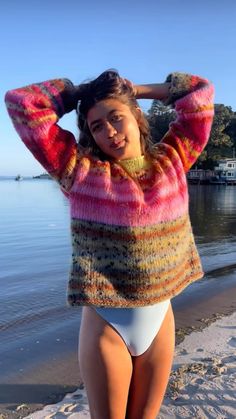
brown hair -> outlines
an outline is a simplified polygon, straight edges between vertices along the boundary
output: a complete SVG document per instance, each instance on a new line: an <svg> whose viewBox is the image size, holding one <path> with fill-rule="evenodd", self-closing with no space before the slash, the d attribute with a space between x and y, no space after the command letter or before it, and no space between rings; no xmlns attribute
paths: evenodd
<svg viewBox="0 0 236 419"><path fill-rule="evenodd" d="M115 70L108 70L99 75L97 78L88 83L80 84L80 99L77 106L78 122L78 126L80 131L79 140L79 144L84 150L86 154L88 153L97 156L102 159L107 158L97 145L89 129L87 122L87 115L90 109L97 103L102 100L109 99L109 98L116 99L129 106L137 120L140 131L140 135L141 147L144 154L152 156L154 153L155 146L151 140L151 136L148 122L144 114L138 114L137 109L139 106L133 92L132 88L128 86Z"/></svg>

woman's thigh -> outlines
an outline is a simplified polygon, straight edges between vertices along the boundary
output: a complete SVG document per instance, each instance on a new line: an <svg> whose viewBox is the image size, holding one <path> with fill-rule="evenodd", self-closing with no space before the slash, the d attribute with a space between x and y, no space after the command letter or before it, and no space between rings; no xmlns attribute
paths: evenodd
<svg viewBox="0 0 236 419"><path fill-rule="evenodd" d="M124 342L117 332L92 308L84 306L80 330L79 343L79 360L80 370L86 389L88 398L91 417L93 419L124 419L127 405L128 395L132 372L132 359L128 350Z"/></svg>
<svg viewBox="0 0 236 419"><path fill-rule="evenodd" d="M170 374L173 360L175 341L175 329L174 318L171 305L170 305L161 327L157 335L148 349L141 355L132 358L133 362L133 371L126 416L127 419L154 419L157 415L164 397Z"/></svg>

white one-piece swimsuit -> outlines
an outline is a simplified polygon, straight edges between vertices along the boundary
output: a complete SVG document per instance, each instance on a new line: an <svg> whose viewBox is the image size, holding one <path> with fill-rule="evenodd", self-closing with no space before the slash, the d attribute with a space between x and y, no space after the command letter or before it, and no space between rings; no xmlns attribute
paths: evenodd
<svg viewBox="0 0 236 419"><path fill-rule="evenodd" d="M136 356L143 354L148 349L159 330L167 312L171 300L166 300L154 305L132 308L109 308L93 307L100 316L114 328L124 341L131 355Z"/></svg>

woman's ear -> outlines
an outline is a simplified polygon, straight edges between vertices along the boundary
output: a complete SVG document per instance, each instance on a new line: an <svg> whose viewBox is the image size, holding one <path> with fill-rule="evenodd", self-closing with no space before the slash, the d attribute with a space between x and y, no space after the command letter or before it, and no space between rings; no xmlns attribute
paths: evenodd
<svg viewBox="0 0 236 419"><path fill-rule="evenodd" d="M142 111L140 107L138 106L136 106L135 108L136 118L137 116L137 121L139 121L142 115Z"/></svg>
<svg viewBox="0 0 236 419"><path fill-rule="evenodd" d="M140 123L142 123L143 117L143 112L139 106L135 107L135 116L138 124L140 127Z"/></svg>

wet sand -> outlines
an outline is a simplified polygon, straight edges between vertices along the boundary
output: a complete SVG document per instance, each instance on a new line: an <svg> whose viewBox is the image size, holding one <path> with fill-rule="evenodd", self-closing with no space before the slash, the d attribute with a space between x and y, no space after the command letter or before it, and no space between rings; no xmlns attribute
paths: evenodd
<svg viewBox="0 0 236 419"><path fill-rule="evenodd" d="M32 369L9 378L0 384L0 419L18 419L23 418L46 405L56 403L62 400L67 393L73 393L76 389L82 385L80 377L76 350L62 355L53 361L47 362L47 348L45 348L45 362L41 363ZM211 323L223 316L228 315L236 311L236 284L231 284L227 288L210 286L201 291L187 295L180 295L173 300L173 306L176 322L176 332L177 344L183 341L184 337L196 330L202 330Z"/></svg>

